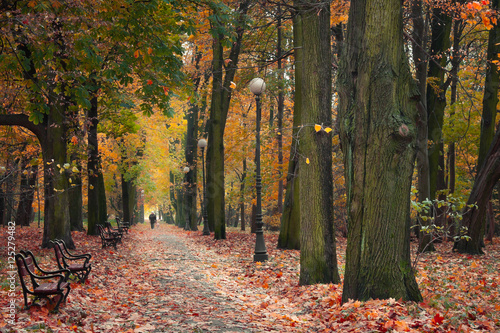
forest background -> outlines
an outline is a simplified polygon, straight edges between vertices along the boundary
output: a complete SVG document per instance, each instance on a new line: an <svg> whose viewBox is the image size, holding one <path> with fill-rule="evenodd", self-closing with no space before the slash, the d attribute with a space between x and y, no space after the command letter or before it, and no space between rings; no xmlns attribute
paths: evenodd
<svg viewBox="0 0 500 333"><path fill-rule="evenodd" d="M282 231L287 204L285 187L293 183L295 171L290 162L307 167L315 157L297 149L298 132L306 126L331 136L334 221L338 235L347 236L347 199L344 165L336 120L338 97L334 92L332 100L333 123L296 123L297 67L296 7L291 2L251 1L229 1L72 2L42 1L1 2L2 42L0 69L3 95L0 122L0 141L0 217L3 225L14 219L18 225L27 225L35 221L44 226L43 247L55 236L67 239L72 247L70 230L83 230L85 219L88 233L95 234L95 224L104 222L110 214L135 223L144 221L145 212L158 211L161 218L189 229L196 229L201 221L202 169L196 143L201 138L207 138L207 185L210 197L222 189L222 215L209 205L210 229L219 240L225 238L225 224L243 227L255 221L255 97L246 89L250 80L258 75L266 80L266 91L262 96L262 141L263 217L266 228ZM442 216L452 217L465 206L489 146L481 142L488 126L491 144L497 123L498 81L497 1L415 1L405 1L403 17L405 50L429 115L424 151L429 155L430 187L424 197L419 178L420 167L415 169L413 221L424 224L429 218L419 216L426 201L437 199L436 208L450 207ZM329 14L332 86L335 93L350 1L330 1ZM492 238L498 211L498 187L489 198L487 231ZM224 147L221 156L213 146L222 138ZM223 160L223 175L210 169ZM455 226L445 220L434 231ZM484 111L491 98L494 108L489 115ZM223 110L220 115L209 111L217 105Z"/></svg>

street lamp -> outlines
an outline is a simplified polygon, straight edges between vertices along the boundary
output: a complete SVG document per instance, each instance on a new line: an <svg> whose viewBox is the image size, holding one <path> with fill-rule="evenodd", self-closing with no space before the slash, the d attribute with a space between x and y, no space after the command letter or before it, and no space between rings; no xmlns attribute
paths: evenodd
<svg viewBox="0 0 500 333"><path fill-rule="evenodd" d="M184 175L185 173L184 179L185 191L186 195L184 200L187 202L187 195L189 195L189 191L188 174L190 170L191 169L187 166L186 165L183 169ZM186 219L185 230L190 230L189 218L190 212L189 213L189 208L184 209L184 210L186 214Z"/></svg>
<svg viewBox="0 0 500 333"><path fill-rule="evenodd" d="M265 82L260 78L255 78L250 81L249 87L250 91L255 95L256 105L256 151L255 155L256 165L256 194L257 198L256 217L256 238L254 258L254 262L262 262L268 259L262 227L263 227L262 215L261 198L262 183L260 165L260 131L261 113L260 96L265 90Z"/></svg>
<svg viewBox="0 0 500 333"><path fill-rule="evenodd" d="M144 196L145 191L142 189L140 193L141 193L141 206L140 219L140 223L143 224L145 219L144 205Z"/></svg>
<svg viewBox="0 0 500 333"><path fill-rule="evenodd" d="M203 235L210 235L210 230L208 224L208 219L206 207L206 194L205 173L205 167L204 150L207 146L207 141L203 138L198 141L198 146L201 150L202 156L202 167L203 173L202 171L203 179L203 201L201 206L202 208L203 225L204 225L203 231Z"/></svg>

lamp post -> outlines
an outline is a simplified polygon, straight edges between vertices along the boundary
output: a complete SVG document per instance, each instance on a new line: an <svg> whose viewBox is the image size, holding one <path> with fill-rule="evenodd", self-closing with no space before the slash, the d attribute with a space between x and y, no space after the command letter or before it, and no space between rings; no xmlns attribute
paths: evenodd
<svg viewBox="0 0 500 333"><path fill-rule="evenodd" d="M204 150L207 146L207 141L203 138L198 141L198 146L201 150L202 156L202 167L203 173L202 171L203 179L203 201L201 205L202 209L203 224L204 226L203 231L203 235L210 235L210 230L208 224L208 219L206 207L206 194L205 173L205 165Z"/></svg>
<svg viewBox="0 0 500 333"><path fill-rule="evenodd" d="M183 169L184 174L185 174L184 178L185 194L184 198L184 202L183 206L186 208L184 208L186 223L184 229L186 230L190 230L189 219L189 214L190 216L189 210L189 206L188 208L186 204L187 202L187 196L189 195L189 191L188 174L190 170L191 169L187 166L186 165Z"/></svg>
<svg viewBox="0 0 500 333"><path fill-rule="evenodd" d="M144 204L144 195L145 191L143 190L140 191L141 195L141 202L140 219L140 223L143 224L145 219Z"/></svg>
<svg viewBox="0 0 500 333"><path fill-rule="evenodd" d="M256 165L256 194L257 198L256 217L256 239L254 257L254 262L262 262L268 259L262 227L263 227L262 215L261 198L262 183L260 165L260 131L261 113L260 96L265 90L265 82L260 78L255 78L250 81L249 87L250 91L255 95L256 105L256 151L255 155Z"/></svg>

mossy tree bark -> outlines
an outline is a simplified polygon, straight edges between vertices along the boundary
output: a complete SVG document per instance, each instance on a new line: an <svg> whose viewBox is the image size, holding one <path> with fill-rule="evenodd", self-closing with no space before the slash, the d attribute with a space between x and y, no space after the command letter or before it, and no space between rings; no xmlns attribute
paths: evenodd
<svg viewBox="0 0 500 333"><path fill-rule="evenodd" d="M477 166L478 173L481 168L495 135L495 129L498 101L498 94L500 83L500 76L498 63L500 50L500 25L496 24L493 28L489 30L487 53L487 63L483 103L483 109L481 123L480 144ZM493 10L498 10L500 2L499 0L494 0L491 2Z"/></svg>
<svg viewBox="0 0 500 333"><path fill-rule="evenodd" d="M78 173L73 173L72 178L72 182L71 186L68 191L69 198L70 204L69 208L71 231L83 231L83 202L82 187L81 166L79 161L73 159L71 160L77 163Z"/></svg>
<svg viewBox="0 0 500 333"><path fill-rule="evenodd" d="M192 104L188 110L187 119L187 127L186 142L185 155L187 166L191 169L186 175L185 191L186 209L186 221L185 230L197 230L197 158L196 160L197 154L198 112L198 105Z"/></svg>
<svg viewBox="0 0 500 333"><path fill-rule="evenodd" d="M187 121L187 126L185 154L186 163L190 170L186 177L187 182L185 187L186 193L187 219L185 228L189 230L198 230L197 221L197 167L198 145L198 134L199 106L195 103L191 103L186 115ZM195 93L197 94L200 87L202 76L199 64L202 56L202 52L195 52L193 59L195 70L191 77L193 84Z"/></svg>
<svg viewBox="0 0 500 333"><path fill-rule="evenodd" d="M500 178L500 127L499 127L488 152L484 160L483 165L476 178L471 193L467 202L468 205L477 205L471 208L465 207L466 212L462 221L462 225L468 228L468 235L471 240L461 239L454 244L454 249L461 253L476 254L483 254L484 223L488 204L494 188Z"/></svg>
<svg viewBox="0 0 500 333"><path fill-rule="evenodd" d="M242 171L243 169L240 179L240 200L239 204L240 208L240 218L241 222L240 229L243 231L247 230L246 229L245 216L245 184L247 172L247 167L246 158L244 158L242 164Z"/></svg>
<svg viewBox="0 0 500 333"><path fill-rule="evenodd" d="M415 74L420 95L419 102L417 105L418 114L417 129L417 149L416 162L418 185L418 201L423 202L430 197L430 180L429 169L428 146L428 122L426 94L427 80L427 66L428 62L426 46L428 37L427 31L427 27L424 20L423 4L423 0L412 0L412 7L411 5L413 27L412 38L412 56L414 63L416 73ZM420 232L420 227L418 231L419 241L419 252L430 251L434 251L432 239L432 235L424 232ZM431 220L425 221L418 215L419 225L424 225L429 224Z"/></svg>
<svg viewBox="0 0 500 333"><path fill-rule="evenodd" d="M19 201L15 218L16 224L23 226L29 226L30 224L33 212L34 190L36 185L37 179L37 173L38 165L31 165L31 164L28 158L22 158L21 165L20 185L19 196Z"/></svg>
<svg viewBox="0 0 500 333"><path fill-rule="evenodd" d="M431 143L428 147L429 169L430 193L430 200L436 199L436 192L447 188L444 179L444 160L442 134L444 112L446 105L446 92L451 81L445 80L445 67L448 59L446 53L450 47L450 37L452 26L452 19L445 9L437 5L433 10L433 15L431 23L431 47L430 54L434 60L429 62L427 93L426 97L428 118L428 139Z"/></svg>
<svg viewBox="0 0 500 333"><path fill-rule="evenodd" d="M206 158L207 174L206 184L208 221L210 229L214 231L214 239L226 239L224 172L224 131L232 94L231 84L236 74L243 36L245 29L246 14L252 1L248 0L242 0L239 5L237 18L234 23L235 38L230 49L227 64L224 64L224 51L223 47L226 37L223 33L223 23L217 16L221 13L215 12L212 24L215 25L213 38L212 89L209 123L207 125L208 131L207 154Z"/></svg>
<svg viewBox="0 0 500 333"><path fill-rule="evenodd" d="M500 52L500 25L495 25L489 32L487 52L487 62L485 83L483 101L483 108L481 120L480 143L476 169L477 171L476 182L479 181L479 176L484 165L491 145L495 135L495 129L498 101L498 94L500 83L500 79L499 68L497 64L499 59L498 55ZM483 240L486 228L486 214L488 202L482 199L476 203L480 212L469 213L470 217L467 217L465 222L468 227L478 228L475 230L468 230L473 239L466 245L461 242L457 245L460 252L473 253L483 253L482 249L477 246L484 246ZM498 10L500 0L491 1L492 9ZM481 218L484 222L476 222L476 214L480 214ZM469 201L478 194L471 192Z"/></svg>
<svg viewBox="0 0 500 333"><path fill-rule="evenodd" d="M87 194L88 198L88 210L87 214L88 220L88 226L87 235L98 235L97 224L102 224L106 221L99 221L99 161L98 138L98 132L97 127L99 122L98 119L98 99L95 91L90 101L90 107L88 111L87 118L89 130L88 131L88 159L87 163L88 181L88 190Z"/></svg>
<svg viewBox="0 0 500 333"><path fill-rule="evenodd" d="M346 263L342 301L392 298L417 301L422 299L410 261L410 230L409 221L411 181L415 157L417 111L415 103L419 93L411 75L403 44L402 6L400 0L352 0L350 8L346 42L343 48L339 72L339 126L344 157L348 207L348 241L346 253Z"/></svg>
<svg viewBox="0 0 500 333"><path fill-rule="evenodd" d="M98 221L107 221L108 219L107 208L107 202L106 195L104 178L102 170L101 161L99 158L99 163L98 184L99 189L98 198L99 204L98 217Z"/></svg>
<svg viewBox="0 0 500 333"><path fill-rule="evenodd" d="M301 103L302 99L301 91L302 69L302 42L303 44L301 16L295 14L293 22L294 54L295 60L294 64L295 68L295 88L293 118L293 131L288 170L283 212L281 216L281 224L277 247L281 249L300 249L300 187L298 175L299 171L299 167L298 140L297 142L298 129L301 124Z"/></svg>
<svg viewBox="0 0 500 333"><path fill-rule="evenodd" d="M315 131L313 124L321 124L327 127L332 126L332 117L331 102L332 90L330 30L330 13L329 2L321 3L314 1L298 1L295 4L302 21L302 36L307 37L302 39L302 55L301 92L302 122L307 125L302 127L299 134L299 150L302 157L310 162L306 164L301 164L300 177L300 245L301 249L300 262L300 273L299 284L304 285L319 283L336 283L340 282L337 264L333 216L332 134L324 131Z"/></svg>

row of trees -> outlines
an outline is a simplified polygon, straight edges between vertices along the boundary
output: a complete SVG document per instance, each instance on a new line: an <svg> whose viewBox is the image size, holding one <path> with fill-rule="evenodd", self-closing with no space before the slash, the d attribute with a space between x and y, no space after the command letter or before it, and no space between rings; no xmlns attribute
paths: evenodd
<svg viewBox="0 0 500 333"><path fill-rule="evenodd" d="M499 176L498 135L494 137L498 96L496 0L476 2L411 0L402 5L400 1L280 1L172 1L79 3L51 1L2 3L2 86L5 92L0 113L0 125L21 126L35 134L42 152L33 147L30 134L6 126L4 160L9 160L9 171L16 162L22 170L43 165L44 228L43 247L53 238L62 238L72 245L70 229L82 229L82 203L87 202L88 232L93 235L95 224L107 218L109 207L133 221L133 210L145 196L151 207L160 207L163 216L188 229L197 230L201 207L197 139L206 137L208 224L216 239L226 238L227 211L241 207L241 226L245 225L245 202L252 200L254 105L245 85L255 76L264 76L269 90L264 97L264 111L263 186L268 225L280 225L279 248L301 248L300 284L339 282L335 241L335 224L343 226L349 235L343 299L394 298L421 300L410 261L410 197L415 158L419 201L438 199L445 191L466 197L472 187L469 203L478 203L465 216L464 225L469 227L470 240L455 243L461 252L481 253L486 207ZM432 239L420 234L420 250L431 249ZM9 145L8 141L29 146L34 155L22 154L28 149ZM483 104L477 101L485 81ZM421 224L433 220L419 215ZM488 48L480 46L488 34ZM481 129L475 125L480 113Z"/></svg>

